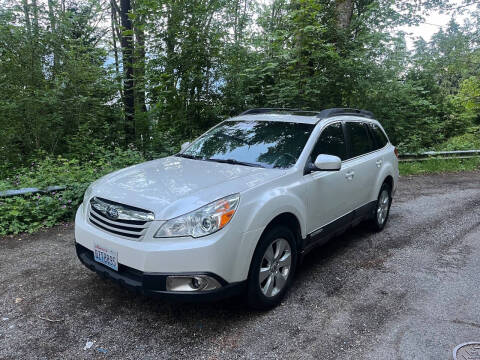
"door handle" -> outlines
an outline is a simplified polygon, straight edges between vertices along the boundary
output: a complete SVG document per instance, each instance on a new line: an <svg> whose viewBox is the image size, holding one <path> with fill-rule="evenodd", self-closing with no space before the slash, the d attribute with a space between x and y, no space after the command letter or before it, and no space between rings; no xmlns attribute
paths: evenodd
<svg viewBox="0 0 480 360"><path fill-rule="evenodd" d="M352 171L351 171L347 173L346 172L345 176L347 180L352 180L354 176L355 173Z"/></svg>
<svg viewBox="0 0 480 360"><path fill-rule="evenodd" d="M382 160L378 160L376 161L376 165L379 169L380 168L383 162Z"/></svg>

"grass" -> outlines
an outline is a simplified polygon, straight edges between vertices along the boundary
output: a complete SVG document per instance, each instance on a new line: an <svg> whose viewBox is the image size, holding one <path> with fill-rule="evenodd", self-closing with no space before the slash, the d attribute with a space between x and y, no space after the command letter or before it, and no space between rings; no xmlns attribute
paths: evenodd
<svg viewBox="0 0 480 360"><path fill-rule="evenodd" d="M438 173L460 172L465 171L472 171L480 169L480 157L475 158L461 159L431 159L423 161L407 162L399 162L399 170L401 175L429 174Z"/></svg>

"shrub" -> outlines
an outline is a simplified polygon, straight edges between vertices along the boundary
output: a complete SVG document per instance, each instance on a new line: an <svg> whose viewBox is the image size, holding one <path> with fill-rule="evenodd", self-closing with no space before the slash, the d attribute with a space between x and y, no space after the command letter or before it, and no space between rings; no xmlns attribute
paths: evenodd
<svg viewBox="0 0 480 360"><path fill-rule="evenodd" d="M0 190L15 189L29 187L45 188L53 185L68 186L65 191L42 194L36 194L28 196L18 196L7 198L0 198L0 235L15 234L22 232L32 232L43 227L50 227L60 222L73 219L76 210L82 201L84 192L90 183L100 177L115 170L145 161L141 153L132 148L127 150L115 149L111 151L99 148L90 153L90 159L67 159L60 156L56 157L51 157L41 153L31 160L30 166L17 169L15 174L0 181Z"/></svg>
<svg viewBox="0 0 480 360"><path fill-rule="evenodd" d="M465 134L452 137L445 142L436 147L436 150L443 151L468 150L475 150L480 149L480 127L472 127L467 130Z"/></svg>

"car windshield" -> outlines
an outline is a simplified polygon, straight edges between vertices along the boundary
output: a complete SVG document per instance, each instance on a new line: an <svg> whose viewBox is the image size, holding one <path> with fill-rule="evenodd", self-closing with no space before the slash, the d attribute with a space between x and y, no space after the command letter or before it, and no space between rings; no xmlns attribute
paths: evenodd
<svg viewBox="0 0 480 360"><path fill-rule="evenodd" d="M269 168L288 168L295 164L303 149L314 127L312 124L271 121L225 121L212 129L199 138L184 151L176 155L195 159L222 162L250 166L255 166Z"/></svg>

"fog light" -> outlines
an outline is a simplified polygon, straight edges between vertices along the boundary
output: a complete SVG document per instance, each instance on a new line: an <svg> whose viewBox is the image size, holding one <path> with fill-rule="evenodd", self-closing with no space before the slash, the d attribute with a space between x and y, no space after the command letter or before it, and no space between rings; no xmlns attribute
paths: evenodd
<svg viewBox="0 0 480 360"><path fill-rule="evenodd" d="M193 289L200 290L202 289L207 285L208 281L202 278L199 278L193 277L191 281L192 284L191 285Z"/></svg>
<svg viewBox="0 0 480 360"><path fill-rule="evenodd" d="M220 283L212 277L205 275L199 275L185 276L167 276L166 287L167 291L197 292L201 291L205 291L217 289L221 287Z"/></svg>

